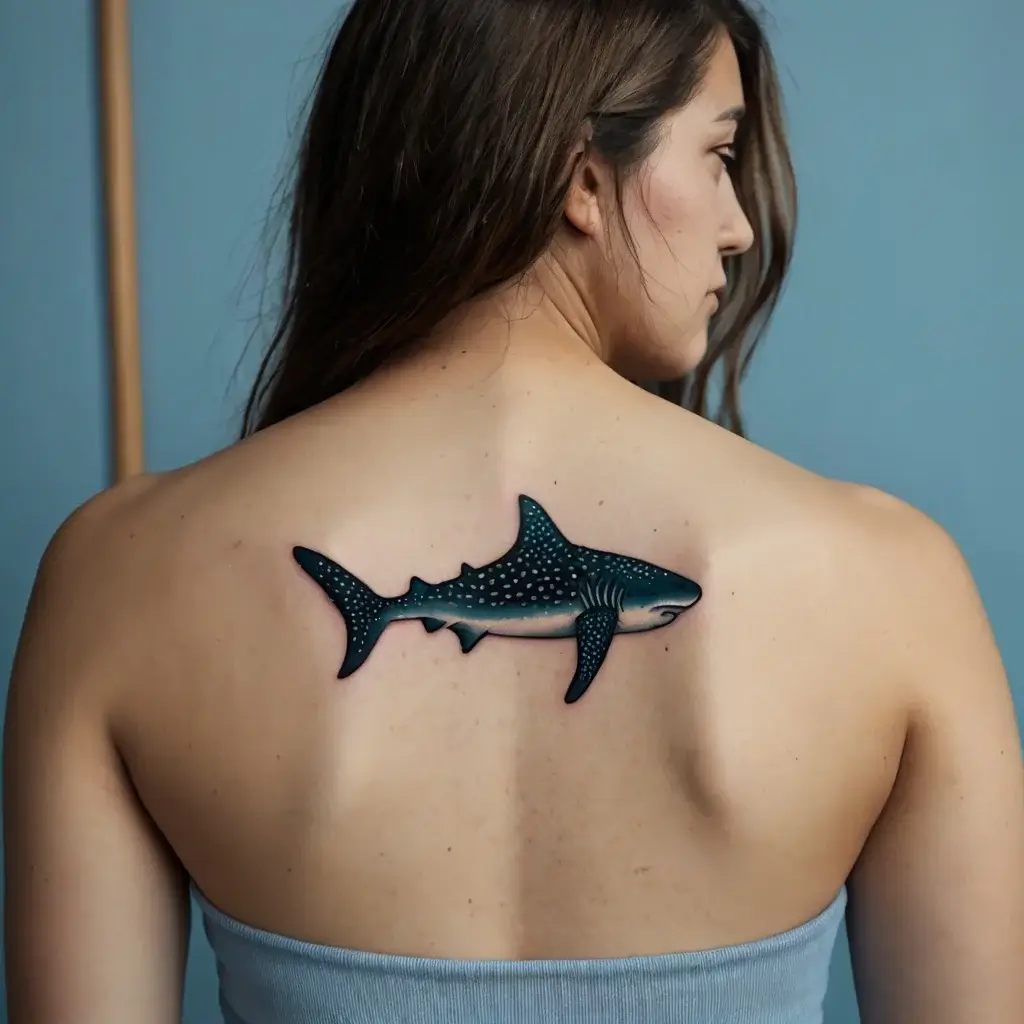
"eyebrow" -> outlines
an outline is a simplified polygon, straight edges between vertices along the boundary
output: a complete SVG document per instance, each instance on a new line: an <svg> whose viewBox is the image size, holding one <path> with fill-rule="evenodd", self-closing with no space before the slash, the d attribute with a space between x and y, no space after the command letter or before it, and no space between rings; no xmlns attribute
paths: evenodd
<svg viewBox="0 0 1024 1024"><path fill-rule="evenodd" d="M728 109L717 118L715 122L734 122L739 123L746 114L746 108L742 104Z"/></svg>

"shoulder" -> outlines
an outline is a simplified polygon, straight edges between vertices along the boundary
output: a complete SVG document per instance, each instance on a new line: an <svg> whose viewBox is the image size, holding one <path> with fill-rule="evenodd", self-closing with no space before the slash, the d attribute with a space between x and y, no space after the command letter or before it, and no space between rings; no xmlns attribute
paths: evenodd
<svg viewBox="0 0 1024 1024"><path fill-rule="evenodd" d="M963 553L949 532L926 513L900 498L875 488L845 483L829 482L843 524L858 544L858 549L885 571L899 599L914 598L917 606L924 611L951 601L962 601L974 595L973 579Z"/></svg>
<svg viewBox="0 0 1024 1024"><path fill-rule="evenodd" d="M40 561L33 598L69 601L82 596L80 588L89 587L94 599L90 604L113 593L110 586L122 581L125 571L151 548L154 505L159 503L159 494L167 487L164 475L144 475L96 494L73 511L61 524L49 542Z"/></svg>
<svg viewBox="0 0 1024 1024"><path fill-rule="evenodd" d="M123 585L137 505L157 482L141 478L93 498L69 516L52 539L42 559L16 654L7 698L3 746L3 768L8 927L24 937L9 954L13 1015L18 1019L115 1019L126 1014L164 1020L179 1019L172 994L178 985L187 928L187 899L179 866L141 805L111 731L111 691L142 666L131 657L141 649L137 639L138 607ZM139 960L138 951L158 951L152 966ZM117 935L132 936L115 955L111 944ZM166 995L166 1014L158 1015L159 999Z"/></svg>
<svg viewBox="0 0 1024 1024"><path fill-rule="evenodd" d="M138 525L145 515L140 510L160 483L157 477L140 477L95 495L72 512L57 529L40 559L26 614L19 652L33 649L38 635L58 641L81 675L94 660L94 652L114 628L111 616L131 607L133 595L125 590L138 556L144 558L145 542L136 546L136 539L146 534Z"/></svg>
<svg viewBox="0 0 1024 1024"><path fill-rule="evenodd" d="M944 688L950 700L969 700L975 680L1005 680L1001 659L980 594L967 559L950 533L924 512L888 494L865 488L850 488L849 509L876 568L876 577L884 583L884 605L892 620L900 625L899 642L895 652L898 670L916 683L917 693L928 701L936 699Z"/></svg>
<svg viewBox="0 0 1024 1024"><path fill-rule="evenodd" d="M681 426L707 450L707 475L717 483L724 499L752 524L771 523L784 530L796 530L808 543L817 538L867 562L865 568L886 565L891 573L902 575L907 586L937 575L962 577L967 568L955 541L940 524L912 504L880 489L821 475L705 420L686 414L686 424Z"/></svg>
<svg viewBox="0 0 1024 1024"><path fill-rule="evenodd" d="M5 764L42 757L58 743L90 751L89 764L105 763L108 751L105 740L111 692L125 676L138 629L138 603L124 583L132 525L132 506L155 485L152 479L140 478L92 497L66 518L49 542L39 564L15 652L7 696L4 748Z"/></svg>
<svg viewBox="0 0 1024 1024"><path fill-rule="evenodd" d="M986 694L1001 708L1007 687L1001 657L977 586L964 553L948 530L919 507L880 489L816 475L749 445L735 476L743 480L742 535L755 539L741 551L750 564L741 568L761 599L758 609L779 608L772 621L780 631L790 626L774 622L780 616L795 623L790 634L792 641L847 660L849 670L887 706L898 708L907 728L930 724L940 707L947 718L966 713Z"/></svg>
<svg viewBox="0 0 1024 1024"><path fill-rule="evenodd" d="M912 504L876 488L822 479L819 484L821 499L811 507L827 509L828 531L839 549L843 575L838 582L848 598L863 610L862 620L867 626L879 670L907 697L909 712L940 700L969 701L973 679L1003 679L1000 657L972 571L957 542L940 523Z"/></svg>
<svg viewBox="0 0 1024 1024"><path fill-rule="evenodd" d="M776 579L798 577L802 592L814 601L825 596L877 636L934 636L934 632L971 622L977 631L983 611L968 564L951 533L921 509L881 489L819 475L715 425L685 414L672 416L674 447L688 450L686 472L677 485L680 507L691 507L699 493L713 545L763 568Z"/></svg>
<svg viewBox="0 0 1024 1024"><path fill-rule="evenodd" d="M1021 991L1018 967L1024 945L1023 917L1006 912L1022 894L1020 866L1024 848L1024 823L1020 741L1013 700L997 645L966 559L948 532L921 511L889 495L864 488L848 488L843 500L878 584L878 647L885 657L886 682L904 698L907 732L891 794L851 875L850 937L861 1005L874 1017L934 1017L940 1003L957 1020L975 1019L979 1007L991 1008L991 1019L1020 1019Z"/></svg>
<svg viewBox="0 0 1024 1024"><path fill-rule="evenodd" d="M265 456L258 446L241 444L174 471L137 477L92 497L68 516L49 542L39 565L25 623L26 639L40 632L55 633L79 665L103 662L103 671L149 669L144 661L158 645L177 647L210 626L217 610L238 597L238 587L244 587L246 567L266 545L266 538L282 517L295 489L280 481L296 471L287 459Z"/></svg>
<svg viewBox="0 0 1024 1024"><path fill-rule="evenodd" d="M47 667L30 673L55 689L73 687L76 695L86 692L108 692L119 676L138 670L136 656L152 636L150 626L165 614L170 596L176 592L182 558L189 546L181 511L185 509L177 473L140 476L96 495L74 510L57 529L41 557L29 601L18 649L19 663L44 661Z"/></svg>
<svg viewBox="0 0 1024 1024"><path fill-rule="evenodd" d="M201 558L205 545L219 542L244 505L251 514L259 509L250 472L239 472L237 450L242 446L236 445L193 464L168 472L142 475L97 494L73 511L57 530L42 556L37 583L59 582L60 586L79 593L82 587L96 588L94 597L115 600L120 594L134 600L141 595L132 588L141 585L146 592L160 589L145 585L158 579L165 585L173 581L177 570Z"/></svg>
<svg viewBox="0 0 1024 1024"><path fill-rule="evenodd" d="M95 596L108 593L108 584L117 576L121 564L127 562L135 536L139 510L160 483L160 477L142 476L94 495L73 511L61 524L47 545L40 561L32 597L34 603L40 600L68 602L81 597L79 588L89 585Z"/></svg>
<svg viewBox="0 0 1024 1024"><path fill-rule="evenodd" d="M961 609L977 600L971 572L959 547L948 531L928 514L901 498L877 488L817 476L808 491L809 499L802 503L802 514L811 521L820 520L842 553L844 565L859 567L856 576L871 587L861 596L886 615L889 622L898 622L908 629L925 625L944 609Z"/></svg>

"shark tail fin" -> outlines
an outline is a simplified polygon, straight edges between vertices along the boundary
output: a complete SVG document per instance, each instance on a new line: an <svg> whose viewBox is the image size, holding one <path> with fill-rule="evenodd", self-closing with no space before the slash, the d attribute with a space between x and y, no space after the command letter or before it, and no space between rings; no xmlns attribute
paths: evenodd
<svg viewBox="0 0 1024 1024"><path fill-rule="evenodd" d="M377 594L367 585L345 569L322 554L303 547L295 547L292 554L300 567L319 585L342 615L347 629L347 647L338 678L347 678L363 665L390 621L386 614L391 602Z"/></svg>

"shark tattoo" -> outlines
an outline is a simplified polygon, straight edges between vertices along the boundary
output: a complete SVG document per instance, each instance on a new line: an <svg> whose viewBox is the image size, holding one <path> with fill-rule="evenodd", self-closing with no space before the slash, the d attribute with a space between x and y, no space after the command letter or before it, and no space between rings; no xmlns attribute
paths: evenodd
<svg viewBox="0 0 1024 1024"><path fill-rule="evenodd" d="M644 632L664 627L701 599L702 591L696 582L643 560L572 544L537 501L523 494L519 498L520 527L514 546L499 560L476 568L464 563L458 577L433 585L413 576L408 593L392 598L381 596L348 571L324 555L304 547L294 547L293 556L304 571L317 582L342 615L347 629L347 646L338 678L347 678L362 666L389 624L400 621L420 620L429 634L448 627L458 638L463 653L470 653L485 635L546 639L577 638L577 667L564 699L572 705L585 694L601 668L615 634Z"/></svg>

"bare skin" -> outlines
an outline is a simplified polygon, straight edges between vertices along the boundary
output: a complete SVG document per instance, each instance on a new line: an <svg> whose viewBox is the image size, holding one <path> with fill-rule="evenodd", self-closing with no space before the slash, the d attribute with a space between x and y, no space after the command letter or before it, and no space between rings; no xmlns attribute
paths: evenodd
<svg viewBox="0 0 1024 1024"><path fill-rule="evenodd" d="M849 879L855 957L864 1022L956 1024L1024 1020L1024 789L1020 742L1006 678L968 570L946 534L895 498L814 476L638 389L606 366L588 306L554 270L534 315L506 323L488 306L450 326L417 355L338 398L187 469L138 480L94 499L67 522L45 555L16 660L5 743L8 974L11 1022L178 1021L187 935L188 877L223 911L256 927L323 944L409 955L502 959L608 957L695 950L744 942L796 927L821 911ZM393 625L355 677L336 680L346 643L341 618L289 556L296 543L327 553L383 594L403 593L413 574L434 582L504 553L515 537L517 493L533 494L574 542L620 551L688 575L704 587L703 601L664 631L618 638L585 700L569 708L561 700L574 663L573 642L488 638L465 657L449 632L428 636L416 622Z"/></svg>

